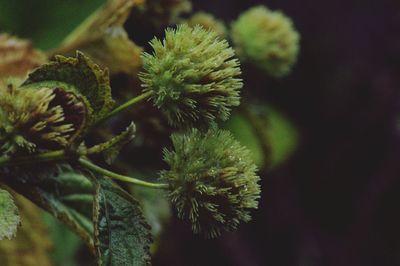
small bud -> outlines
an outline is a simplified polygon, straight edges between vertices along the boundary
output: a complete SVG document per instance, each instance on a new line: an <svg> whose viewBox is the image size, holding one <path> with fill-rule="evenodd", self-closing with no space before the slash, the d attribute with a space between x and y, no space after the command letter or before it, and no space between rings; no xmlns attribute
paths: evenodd
<svg viewBox="0 0 400 266"><path fill-rule="evenodd" d="M65 147L74 134L82 125L85 114L85 109L81 102L72 94L57 88L53 89L44 87L39 89L27 88L17 88L11 83L7 84L2 82L0 85L0 151L4 154L12 154L20 151L30 153L36 152L38 148L48 150Z"/></svg>
<svg viewBox="0 0 400 266"><path fill-rule="evenodd" d="M152 92L151 98L155 106L165 114L170 124L176 126L185 124L187 126L208 125L215 119L225 120L230 116L231 107L239 105L239 92L243 85L241 79L236 76L241 74L238 61L234 56L234 52L225 40L220 40L215 32L207 31L199 26L192 28L186 25L181 25L174 29L166 29L166 38L162 41L155 38L150 43L154 50L153 54L144 53L143 58L144 71L139 75L143 84L144 92Z"/></svg>
<svg viewBox="0 0 400 266"><path fill-rule="evenodd" d="M194 26L199 25L201 26L205 29L210 31L214 31L218 36L222 38L226 38L227 34L227 30L223 22L217 19L211 14L204 12L197 12L186 21L184 22L187 24L192 27L196 27Z"/></svg>
<svg viewBox="0 0 400 266"><path fill-rule="evenodd" d="M161 172L161 176L169 185L169 195L178 212L180 218L190 220L194 233L201 233L208 237L217 237L223 230L228 231L236 230L240 222L247 222L251 219L249 209L257 208L260 194L259 178L256 174L256 167L250 158L249 151L234 140L228 131L213 129L204 134L194 128L189 134L185 135L176 134L172 135L173 151L164 150L164 160L169 166L171 170Z"/></svg>
<svg viewBox="0 0 400 266"><path fill-rule="evenodd" d="M134 10L134 17L137 18L138 17L145 22L148 23L157 28L163 28L166 26L176 23L179 18L182 14L191 12L192 8L192 3L188 0L145 0L143 5L139 7L137 11Z"/></svg>
<svg viewBox="0 0 400 266"><path fill-rule="evenodd" d="M270 75L276 77L282 77L288 74L295 63L299 52L299 41L300 37L297 31L296 31L290 18L286 16L280 11L272 11L264 6L256 6L244 12L232 25L232 39L239 57L241 60L251 62L261 69L265 71Z"/></svg>

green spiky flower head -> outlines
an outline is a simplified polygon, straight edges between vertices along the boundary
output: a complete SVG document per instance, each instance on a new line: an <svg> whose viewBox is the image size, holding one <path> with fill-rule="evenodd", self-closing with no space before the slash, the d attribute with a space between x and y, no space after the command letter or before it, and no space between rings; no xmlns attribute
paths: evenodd
<svg viewBox="0 0 400 266"><path fill-rule="evenodd" d="M185 135L176 134L172 135L173 151L164 150L164 160L169 166L171 170L161 172L161 178L169 184L169 195L172 202L176 207L179 217L190 221L194 232L203 234L207 237L216 237L223 231L231 231L236 229L240 222L246 222L250 220L250 209L257 208L260 189L258 184L259 178L256 174L256 166L252 161L248 150L235 141L229 132L212 128L207 133L202 133L196 129Z"/></svg>
<svg viewBox="0 0 400 266"><path fill-rule="evenodd" d="M279 11L272 11L264 6L256 6L244 12L232 25L231 36L240 59L250 62L267 72L270 75L276 77L282 77L288 74L295 63L299 52L299 41L300 37L293 25L292 20Z"/></svg>
<svg viewBox="0 0 400 266"><path fill-rule="evenodd" d="M30 153L37 151L37 149L55 149L65 147L82 125L85 114L85 108L83 103L74 95L58 88L51 89L46 87L36 89L30 88L17 88L14 83L0 82L0 151L4 154L12 154L17 152Z"/></svg>
<svg viewBox="0 0 400 266"><path fill-rule="evenodd" d="M153 39L150 43L154 50L153 54L145 53L143 57L143 66L144 70L140 75L145 92L151 92L151 98L155 106L165 114L170 124L177 126L185 124L189 126L200 125L207 125L215 119L226 120L229 116L232 107L239 105L239 92L243 85L241 79L237 77L241 73L238 61L235 57L233 49L229 47L227 41L219 39L215 32L208 31L199 26L192 28L187 25L180 25L175 29L167 29L164 41Z"/></svg>
<svg viewBox="0 0 400 266"><path fill-rule="evenodd" d="M211 14L204 12L197 12L186 21L185 21L189 26L194 27L198 25L202 26L205 30L213 31L218 34L218 36L222 38L226 38L227 32L227 30L223 22L217 19Z"/></svg>

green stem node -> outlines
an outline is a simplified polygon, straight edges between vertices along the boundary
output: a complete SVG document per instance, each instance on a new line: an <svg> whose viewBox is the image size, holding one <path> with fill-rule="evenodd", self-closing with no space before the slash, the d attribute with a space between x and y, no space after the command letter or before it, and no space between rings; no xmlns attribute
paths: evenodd
<svg viewBox="0 0 400 266"><path fill-rule="evenodd" d="M141 102L147 99L151 96L153 92L152 91L148 91L148 92L143 93L133 98L132 98L121 105L117 107L110 112L97 123L99 124L103 122L109 118L120 112L124 111L137 103Z"/></svg>

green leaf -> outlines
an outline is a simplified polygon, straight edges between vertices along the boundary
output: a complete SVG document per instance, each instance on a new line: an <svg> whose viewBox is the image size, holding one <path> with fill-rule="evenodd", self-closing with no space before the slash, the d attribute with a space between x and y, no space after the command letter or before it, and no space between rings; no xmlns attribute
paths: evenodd
<svg viewBox="0 0 400 266"><path fill-rule="evenodd" d="M251 155L253 160L258 167L262 167L265 163L265 155L263 152L261 141L257 136L249 120L245 118L246 117L236 111L224 125L224 128L228 129L233 135L241 144L245 146L251 151Z"/></svg>
<svg viewBox="0 0 400 266"><path fill-rule="evenodd" d="M91 220L92 212L94 188L91 182L81 173L66 165L54 165L47 163L42 163L34 166L15 167L5 168L1 169L0 175L3 181L14 190L23 195L36 204L49 212L66 225L86 242L89 247L93 249L93 225Z"/></svg>
<svg viewBox="0 0 400 266"><path fill-rule="evenodd" d="M99 265L105 265L109 266L120 265L146 265L150 264L149 246L151 241L150 226L146 223L141 210L137 201L126 192L116 185L109 179L105 177L97 177L97 184L95 202L94 226L95 230L95 243L98 260Z"/></svg>
<svg viewBox="0 0 400 266"><path fill-rule="evenodd" d="M111 94L108 71L107 69L103 70L90 59L80 52L76 52L76 58L60 56L56 56L54 61L43 65L28 75L28 79L21 86L43 88L41 87L58 88L62 88L68 91L72 91L84 97L87 101L89 117L89 125L94 123L106 115L112 108L114 104Z"/></svg>
<svg viewBox="0 0 400 266"><path fill-rule="evenodd" d="M243 105L239 112L234 113L229 121L223 126L231 131L237 140L250 149L254 162L260 167L266 167L271 169L280 165L286 161L294 152L298 146L299 138L299 134L297 129L287 117L279 111L269 105L263 104L251 104Z"/></svg>
<svg viewBox="0 0 400 266"><path fill-rule="evenodd" d="M272 163L272 167L278 166L287 160L291 154L293 154L298 146L299 140L299 133L297 129L288 118L278 111L270 107L267 110L269 117L270 130L268 132L272 147L272 154L271 159Z"/></svg>
<svg viewBox="0 0 400 266"><path fill-rule="evenodd" d="M141 64L140 56L143 49L128 38L128 35L124 29L123 25L127 19L132 8L142 1L134 0L114 0L108 2L89 17L66 38L61 45L55 52L60 54L69 55L77 50L83 51L99 64L110 69L111 73L120 73L133 74L137 72Z"/></svg>
<svg viewBox="0 0 400 266"><path fill-rule="evenodd" d="M16 206L12 197L10 193L6 190L0 189L0 240L5 238L10 239L15 236L18 227L20 223L20 219L17 206Z"/></svg>
<svg viewBox="0 0 400 266"><path fill-rule="evenodd" d="M80 248L82 247L83 243L79 237L48 213L43 213L43 219L47 226L47 233L51 239L52 243L51 258L53 265L62 266L74 266L78 265L78 259L76 255Z"/></svg>

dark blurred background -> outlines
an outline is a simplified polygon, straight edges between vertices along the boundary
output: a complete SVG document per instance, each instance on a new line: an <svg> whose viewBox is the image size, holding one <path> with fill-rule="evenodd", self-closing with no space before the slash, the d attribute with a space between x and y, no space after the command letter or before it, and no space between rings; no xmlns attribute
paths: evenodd
<svg viewBox="0 0 400 266"><path fill-rule="evenodd" d="M292 19L301 36L301 50L298 63L289 77L279 80L270 79L258 71L245 71L243 78L252 95L279 109L294 125L301 139L295 152L283 163L269 171L262 171L262 194L259 210L255 211L251 222L241 226L238 232L225 234L216 240L205 240L192 234L188 225L174 217L162 240L158 252L153 259L154 265L266 265L298 266L329 265L400 265L400 55L400 2L396 0L353 0L319 1L275 0L261 1L239 0L193 0L194 9L210 12L229 23L247 8L262 3L273 9L280 9ZM103 1L57 1L57 6L51 1L10 1L0 0L0 27L22 37L32 38L37 46L46 49L53 47L81 20ZM45 34L49 29L34 27L36 20L32 24L32 28L26 27L30 12L40 12L49 6L53 8L54 23L49 26L52 35ZM135 40L134 26L128 23L127 30ZM70 11L71 21L64 15ZM12 13L14 17L6 19Z"/></svg>

